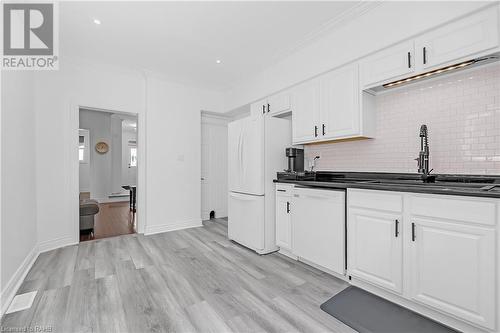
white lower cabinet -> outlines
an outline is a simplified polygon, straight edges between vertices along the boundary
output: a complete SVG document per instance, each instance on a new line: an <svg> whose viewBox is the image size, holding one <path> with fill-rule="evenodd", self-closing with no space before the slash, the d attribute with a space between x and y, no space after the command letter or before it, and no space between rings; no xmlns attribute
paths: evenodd
<svg viewBox="0 0 500 333"><path fill-rule="evenodd" d="M401 230L402 220L402 216L397 214L380 212L372 210L353 208L349 210L348 223L348 238L347 242L348 264L349 274L355 276L382 287L398 293L402 293L402 272L403 268L402 261L402 235Z"/></svg>
<svg viewBox="0 0 500 333"><path fill-rule="evenodd" d="M485 327L494 329L495 320L495 230L491 228L461 224L429 217L411 216L412 230L412 239L410 243L411 255L409 259L411 270L409 275L410 281L410 299ZM431 208L428 213L433 214Z"/></svg>
<svg viewBox="0 0 500 333"><path fill-rule="evenodd" d="M291 204L293 185L282 185L278 184L276 187L276 245L279 246L281 250L285 250L289 252L292 250L292 237L291 214Z"/></svg>
<svg viewBox="0 0 500 333"><path fill-rule="evenodd" d="M425 312L429 316L465 331L480 331L471 327L481 327L483 331L496 332L498 328L500 297L498 287L498 262L500 255L498 244L500 199L442 195L389 192L353 189L347 191L348 213L347 233L348 249L347 274L355 280L378 287L381 293L388 291L395 294L391 300L398 302L399 298L414 305L414 309Z"/></svg>
<svg viewBox="0 0 500 333"><path fill-rule="evenodd" d="M293 253L300 258L327 269L329 271L343 275L345 270L345 191L326 190L307 188L295 188L293 192L292 205L292 220L293 230L292 235Z"/></svg>

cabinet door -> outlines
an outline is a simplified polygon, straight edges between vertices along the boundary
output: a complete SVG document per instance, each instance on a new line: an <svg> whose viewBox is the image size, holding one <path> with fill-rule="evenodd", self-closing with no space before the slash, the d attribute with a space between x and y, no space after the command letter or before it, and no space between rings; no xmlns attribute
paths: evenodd
<svg viewBox="0 0 500 333"><path fill-rule="evenodd" d="M347 241L348 247L348 274L393 291L398 293L402 293L402 272L403 268L402 261L402 219L401 215L378 212L373 210L349 208L348 213Z"/></svg>
<svg viewBox="0 0 500 333"><path fill-rule="evenodd" d="M293 247L294 254L301 258L330 270L339 274L344 274L344 256L345 252L344 245L345 215L345 192L341 191L333 191L313 189L295 188L292 203L292 221L293 229L292 233Z"/></svg>
<svg viewBox="0 0 500 333"><path fill-rule="evenodd" d="M490 8L471 16L446 25L421 36L415 40L416 53L418 64L423 68L427 68L457 61L469 56L497 47L499 44L498 19L498 11Z"/></svg>
<svg viewBox="0 0 500 333"><path fill-rule="evenodd" d="M268 110L269 114L273 115L280 114L291 110L291 98L290 93L291 92L287 91L269 97L268 100Z"/></svg>
<svg viewBox="0 0 500 333"><path fill-rule="evenodd" d="M322 139L326 139L346 137L357 135L360 133L360 106L359 99L360 95L357 64L342 67L341 69L333 71L324 75L319 78L320 92L320 128L319 132Z"/></svg>
<svg viewBox="0 0 500 333"><path fill-rule="evenodd" d="M267 113L267 100L262 100L251 104L250 108L251 116L260 116L266 113Z"/></svg>
<svg viewBox="0 0 500 333"><path fill-rule="evenodd" d="M360 61L360 72L361 84L363 88L367 88L376 84L380 84L384 82L392 81L408 75L415 71L414 51L414 44L413 40L403 42L391 47L378 52Z"/></svg>
<svg viewBox="0 0 500 333"><path fill-rule="evenodd" d="M276 244L281 248L288 250L292 250L291 241L291 229L290 206L291 196L281 195L277 194L276 197Z"/></svg>
<svg viewBox="0 0 500 333"><path fill-rule="evenodd" d="M319 89L317 80L310 80L293 88L292 99L293 108L292 113L292 121L293 143L295 144L315 141L319 134L319 130L317 126L318 114L318 109Z"/></svg>
<svg viewBox="0 0 500 333"><path fill-rule="evenodd" d="M496 308L495 297L495 233L494 229L451 223L432 218L411 217L412 226L409 231L412 235L410 242L411 251L410 296L413 300L479 325L489 328L494 329Z"/></svg>

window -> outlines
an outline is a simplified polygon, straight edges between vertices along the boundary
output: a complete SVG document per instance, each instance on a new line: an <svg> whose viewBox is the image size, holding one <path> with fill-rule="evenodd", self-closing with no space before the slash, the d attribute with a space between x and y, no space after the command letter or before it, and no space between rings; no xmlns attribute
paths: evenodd
<svg viewBox="0 0 500 333"><path fill-rule="evenodd" d="M135 147L131 147L130 150L130 166L133 167L137 167L137 148Z"/></svg>
<svg viewBox="0 0 500 333"><path fill-rule="evenodd" d="M80 163L85 164L89 163L89 148L88 150L89 144L89 130L83 129L79 129L79 142L78 149L79 159Z"/></svg>

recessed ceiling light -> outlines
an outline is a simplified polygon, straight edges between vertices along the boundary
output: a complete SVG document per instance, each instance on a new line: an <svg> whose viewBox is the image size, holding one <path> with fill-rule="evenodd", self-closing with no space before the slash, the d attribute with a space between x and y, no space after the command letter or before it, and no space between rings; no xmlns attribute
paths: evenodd
<svg viewBox="0 0 500 333"><path fill-rule="evenodd" d="M216 61L217 64L221 64L222 61L218 59Z"/></svg>
<svg viewBox="0 0 500 333"><path fill-rule="evenodd" d="M93 21L96 25L100 25L101 23L101 21L97 19L94 19Z"/></svg>

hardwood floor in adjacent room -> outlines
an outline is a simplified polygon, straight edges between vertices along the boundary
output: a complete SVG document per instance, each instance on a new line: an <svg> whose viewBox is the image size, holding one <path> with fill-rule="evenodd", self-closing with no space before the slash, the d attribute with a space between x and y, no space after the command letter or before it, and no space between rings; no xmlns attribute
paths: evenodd
<svg viewBox="0 0 500 333"><path fill-rule="evenodd" d="M85 241L94 239L98 239L135 233L135 214L130 210L128 201L126 202L99 203L99 213L95 215L94 237L93 238L88 234L80 236L80 241Z"/></svg>
<svg viewBox="0 0 500 333"><path fill-rule="evenodd" d="M135 234L90 241L43 253L38 258L22 284L18 294L39 290L30 309L5 315L2 320L2 332L12 328L48 328L55 332L262 332L355 332L320 309L322 303L346 287L347 283L306 265L276 253L261 256L227 239L227 221L219 219L205 222L203 227L146 236Z"/></svg>

